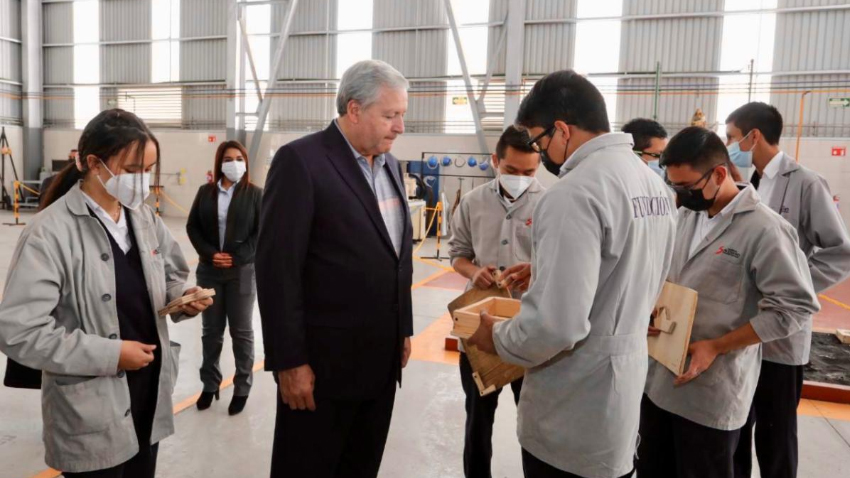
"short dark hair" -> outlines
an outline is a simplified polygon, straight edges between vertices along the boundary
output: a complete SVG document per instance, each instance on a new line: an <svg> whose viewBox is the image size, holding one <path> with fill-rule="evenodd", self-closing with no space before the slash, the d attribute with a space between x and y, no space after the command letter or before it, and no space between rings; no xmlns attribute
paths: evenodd
<svg viewBox="0 0 850 478"><path fill-rule="evenodd" d="M758 129L770 145L774 145L778 144L783 127L783 119L779 111L774 106L761 102L750 102L740 107L731 113L727 118L725 122L727 124L731 123L742 131L744 136L754 129Z"/></svg>
<svg viewBox="0 0 850 478"><path fill-rule="evenodd" d="M651 139L654 138L664 139L668 137L666 129L658 122L650 119L642 118L636 118L625 124L622 128L622 132L631 134L634 139L634 150L644 150L650 147Z"/></svg>
<svg viewBox="0 0 850 478"><path fill-rule="evenodd" d="M713 131L697 126L691 126L682 130L671 138L661 157L659 165L663 167L683 165L689 165L695 170L705 172L718 165L730 163L728 152L724 143Z"/></svg>
<svg viewBox="0 0 850 478"><path fill-rule="evenodd" d="M517 114L516 123L526 128L542 127L549 128L558 120L592 133L604 133L611 132L605 102L600 92L590 81L572 70L562 70L547 75L536 83L522 101Z"/></svg>
<svg viewBox="0 0 850 478"><path fill-rule="evenodd" d="M526 130L521 130L512 125L505 129L498 141L496 148L496 155L500 160L505 158L507 153L507 148L510 147L520 152L527 153L532 153L536 151L529 144L531 139Z"/></svg>

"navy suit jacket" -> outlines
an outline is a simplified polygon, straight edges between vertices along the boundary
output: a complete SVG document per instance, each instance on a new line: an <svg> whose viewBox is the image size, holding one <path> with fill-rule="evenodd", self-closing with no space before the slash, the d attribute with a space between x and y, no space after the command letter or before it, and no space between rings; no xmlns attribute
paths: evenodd
<svg viewBox="0 0 850 478"><path fill-rule="evenodd" d="M386 164L403 205L406 223L400 254L396 254L379 209L376 197L339 129L332 123L326 130L296 140L280 148L274 157L265 186L256 259L257 292L262 321L266 371L280 371L309 363L316 376L314 395L318 398L345 399L373 399L401 378L400 360L404 338L412 335L412 231L398 159L386 153Z"/></svg>

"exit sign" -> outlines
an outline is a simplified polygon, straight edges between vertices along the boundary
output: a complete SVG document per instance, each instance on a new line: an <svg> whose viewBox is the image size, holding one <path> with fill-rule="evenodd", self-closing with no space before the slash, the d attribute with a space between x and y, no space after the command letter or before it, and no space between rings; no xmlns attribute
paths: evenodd
<svg viewBox="0 0 850 478"><path fill-rule="evenodd" d="M831 156L835 157L839 157L846 156L847 148L845 147L832 147L831 152Z"/></svg>
<svg viewBox="0 0 850 478"><path fill-rule="evenodd" d="M210 143L214 143L218 140L217 139L216 135L208 135L208 142Z"/></svg>
<svg viewBox="0 0 850 478"><path fill-rule="evenodd" d="M850 97L832 97L828 99L828 103L830 107L839 108L843 107L844 108L850 108Z"/></svg>

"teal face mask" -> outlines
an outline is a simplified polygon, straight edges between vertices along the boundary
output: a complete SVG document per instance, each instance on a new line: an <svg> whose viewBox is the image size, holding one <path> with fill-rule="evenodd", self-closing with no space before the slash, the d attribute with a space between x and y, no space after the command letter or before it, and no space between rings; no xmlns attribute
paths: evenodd
<svg viewBox="0 0 850 478"><path fill-rule="evenodd" d="M739 168L750 168L752 165L752 150L748 151L742 151L740 148L740 143L749 136L750 132L739 141L728 146L728 153L731 161Z"/></svg>

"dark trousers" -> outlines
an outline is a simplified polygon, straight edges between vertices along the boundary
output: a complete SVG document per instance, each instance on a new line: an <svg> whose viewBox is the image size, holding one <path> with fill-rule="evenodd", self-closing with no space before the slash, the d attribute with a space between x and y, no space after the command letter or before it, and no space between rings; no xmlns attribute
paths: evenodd
<svg viewBox="0 0 850 478"><path fill-rule="evenodd" d="M465 478L491 478L492 443L492 434L495 414L501 389L483 397L481 396L473 378L473 372L469 361L465 353L461 353L459 363L461 382L466 398L465 402L466 416L464 451L463 456ZM519 402L522 378L510 384L515 403Z"/></svg>
<svg viewBox="0 0 850 478"><path fill-rule="evenodd" d="M380 396L372 400L350 401L318 399L315 411L293 411L282 401L279 391L270 478L375 478L379 470L390 425L397 385L393 382Z"/></svg>
<svg viewBox="0 0 850 478"><path fill-rule="evenodd" d="M578 475L573 474L556 468L548 464L537 458L523 448L522 453L522 464L525 478L583 478ZM629 478L635 473L632 471L620 478Z"/></svg>
<svg viewBox="0 0 850 478"><path fill-rule="evenodd" d="M201 264L197 271L197 282L200 287L215 289L216 293L213 304L202 313L202 334L203 358L200 374L204 392L217 392L223 379L219 363L224 339L225 328L228 324L232 342L236 371L234 379L234 396L248 396L252 385L254 360L254 338L252 322L256 291L254 276L254 268L252 264L228 269L218 269L208 264Z"/></svg>
<svg viewBox="0 0 850 478"><path fill-rule="evenodd" d="M800 402L803 384L803 366L786 365L763 361L753 403L747 424L742 428L741 441L735 456L736 470L736 478L750 478L752 467L753 429L755 427L755 446L761 478L793 478L797 477L798 457L797 420L797 408Z"/></svg>
<svg viewBox="0 0 850 478"><path fill-rule="evenodd" d="M139 453L128 461L115 467L107 469L80 473L63 473L64 478L154 478L156 469L156 465L158 450L158 444L142 447Z"/></svg>
<svg viewBox="0 0 850 478"><path fill-rule="evenodd" d="M645 394L641 404L640 431L640 441L635 462L638 478L734 478L734 457L740 435L740 429L731 431L719 430L703 426L657 407Z"/></svg>

